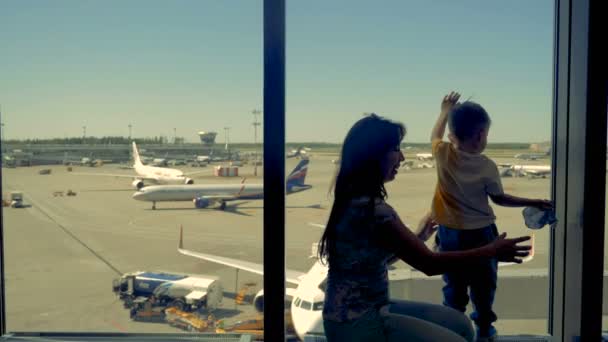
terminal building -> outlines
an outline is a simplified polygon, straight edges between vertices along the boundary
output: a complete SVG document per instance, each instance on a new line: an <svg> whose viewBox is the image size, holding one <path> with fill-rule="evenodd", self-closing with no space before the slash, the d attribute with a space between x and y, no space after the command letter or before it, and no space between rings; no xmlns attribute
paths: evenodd
<svg viewBox="0 0 608 342"><path fill-rule="evenodd" d="M207 145L214 145L217 134L217 132L208 132L200 131L202 132L198 132L198 134L200 138L202 144Z"/></svg>

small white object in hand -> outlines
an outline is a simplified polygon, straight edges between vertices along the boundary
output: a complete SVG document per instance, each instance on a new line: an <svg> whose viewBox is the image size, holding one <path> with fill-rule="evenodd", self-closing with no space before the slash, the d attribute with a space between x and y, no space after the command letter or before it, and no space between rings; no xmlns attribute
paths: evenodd
<svg viewBox="0 0 608 342"><path fill-rule="evenodd" d="M523 209L522 214L524 218L526 226L531 229L540 229L547 225L552 225L557 221L554 210L545 210L539 209L535 207L527 207Z"/></svg>

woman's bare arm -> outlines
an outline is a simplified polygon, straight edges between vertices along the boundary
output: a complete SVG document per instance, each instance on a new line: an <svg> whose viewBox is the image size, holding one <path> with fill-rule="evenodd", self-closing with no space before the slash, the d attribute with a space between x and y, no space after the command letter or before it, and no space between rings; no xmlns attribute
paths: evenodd
<svg viewBox="0 0 608 342"><path fill-rule="evenodd" d="M505 261L521 263L521 258L527 256L531 246L522 246L518 243L531 239L528 236L506 239L506 233L501 234L497 240L489 244L479 248L462 251L444 252L433 252L398 218L385 223L377 230L379 243L400 259L429 276L435 275L462 268L481 259L496 257L500 261Z"/></svg>

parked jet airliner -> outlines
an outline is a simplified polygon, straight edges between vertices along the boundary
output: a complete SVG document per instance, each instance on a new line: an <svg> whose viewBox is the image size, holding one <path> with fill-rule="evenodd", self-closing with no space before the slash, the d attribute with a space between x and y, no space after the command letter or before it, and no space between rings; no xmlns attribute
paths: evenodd
<svg viewBox="0 0 608 342"><path fill-rule="evenodd" d="M192 172L187 174L178 169L145 165L142 162L135 142L132 142L132 146L134 162L133 168L138 175L113 174L101 173L73 173L79 175L108 176L128 178L134 179L132 185L137 189L143 188L147 183L160 184L186 184L190 185L194 183L193 179L189 178L188 175L190 175L208 171L200 171Z"/></svg>
<svg viewBox="0 0 608 342"><path fill-rule="evenodd" d="M550 150L546 151L548 152L540 153L525 153L517 154L513 157L517 159L530 160L535 160L548 157L550 156Z"/></svg>
<svg viewBox="0 0 608 342"><path fill-rule="evenodd" d="M551 165L519 165L505 164L501 164L502 169L500 173L503 176L514 176L512 177L520 176L537 177L541 177L545 178L551 174Z"/></svg>
<svg viewBox="0 0 608 342"><path fill-rule="evenodd" d="M417 160L424 161L429 161L434 159L433 155L430 153L417 153L415 156Z"/></svg>
<svg viewBox="0 0 608 342"><path fill-rule="evenodd" d="M205 208L215 203L219 203L222 210L226 208L226 201L253 199L263 199L263 184L248 184L243 182L239 184L212 184L190 185L165 185L149 186L141 188L133 194L133 198L137 200L152 202L152 209L156 209L156 202L167 201L193 201L196 208ZM302 159L287 178L286 187L287 194L290 194L310 189L313 186L304 184L307 173L309 161L308 159Z"/></svg>
<svg viewBox="0 0 608 342"><path fill-rule="evenodd" d="M291 300L291 312L293 325L300 340L304 341L307 334L319 334L324 335L322 312L325 295L325 290L328 266L317 260L307 273L286 269L286 283L297 286L293 288L286 287L286 294ZM213 255L184 249L183 242L183 228L180 228L180 234L178 252L182 254L256 274L263 275L263 264L258 264L251 262ZM427 278L422 272L401 268L389 267L388 277L390 281ZM253 302L254 307L258 312L263 313L264 297L264 290L262 289L255 296ZM523 258L522 262L530 261L534 256L534 235L532 235L531 244L532 248L527 257ZM513 265L516 263L499 263L499 266ZM313 249L313 256L317 253Z"/></svg>

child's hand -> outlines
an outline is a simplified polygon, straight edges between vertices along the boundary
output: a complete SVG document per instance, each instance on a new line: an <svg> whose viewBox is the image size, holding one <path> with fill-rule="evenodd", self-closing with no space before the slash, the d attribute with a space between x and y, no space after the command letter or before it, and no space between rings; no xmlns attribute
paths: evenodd
<svg viewBox="0 0 608 342"><path fill-rule="evenodd" d="M554 206L553 203L549 200L537 200L535 206L536 207L539 209L544 210L553 210Z"/></svg>
<svg viewBox="0 0 608 342"><path fill-rule="evenodd" d="M460 99L460 94L456 92L452 91L451 90L450 94L446 95L443 100L441 104L441 112L447 114L458 102L459 97Z"/></svg>

